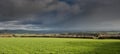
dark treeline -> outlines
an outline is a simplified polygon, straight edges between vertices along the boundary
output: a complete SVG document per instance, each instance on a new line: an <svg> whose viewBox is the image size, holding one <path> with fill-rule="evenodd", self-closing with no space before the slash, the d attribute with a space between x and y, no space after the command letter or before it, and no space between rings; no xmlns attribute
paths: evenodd
<svg viewBox="0 0 120 54"><path fill-rule="evenodd" d="M118 32L81 32L77 33L63 33L49 34L33 34L29 33L21 34L7 33L2 33L1 32L0 37L22 37L20 38L25 37L38 37L36 38L43 37L56 38L83 38L96 39L120 39L120 33Z"/></svg>

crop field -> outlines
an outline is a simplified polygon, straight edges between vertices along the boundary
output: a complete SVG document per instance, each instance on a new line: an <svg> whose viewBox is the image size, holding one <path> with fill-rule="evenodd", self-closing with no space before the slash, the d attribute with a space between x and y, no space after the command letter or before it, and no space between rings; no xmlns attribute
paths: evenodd
<svg viewBox="0 0 120 54"><path fill-rule="evenodd" d="M120 54L120 40L108 39L102 39L104 40L100 39L81 39L67 38L69 39L65 38L0 38L0 54Z"/></svg>

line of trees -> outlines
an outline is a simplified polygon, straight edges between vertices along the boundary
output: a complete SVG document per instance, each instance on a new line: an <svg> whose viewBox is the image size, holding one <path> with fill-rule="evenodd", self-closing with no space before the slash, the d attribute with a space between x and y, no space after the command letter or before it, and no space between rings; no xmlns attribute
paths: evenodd
<svg viewBox="0 0 120 54"><path fill-rule="evenodd" d="M104 32L106 33L98 32L100 33L96 32L88 32L90 33L84 32L85 33L82 32L80 33L66 33L58 34L60 33L56 34L15 34L3 33L5 34L1 33L0 36L1 37L50 37L54 38L52 37L57 38L83 38L96 39L120 39L120 34L118 33L114 33L110 34L112 33L108 33Z"/></svg>

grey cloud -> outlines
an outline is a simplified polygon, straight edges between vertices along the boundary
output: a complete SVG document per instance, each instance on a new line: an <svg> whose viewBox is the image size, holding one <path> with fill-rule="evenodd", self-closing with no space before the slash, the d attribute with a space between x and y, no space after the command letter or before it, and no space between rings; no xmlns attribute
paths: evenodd
<svg viewBox="0 0 120 54"><path fill-rule="evenodd" d="M29 14L34 14L34 13L42 11L42 9L46 8L48 6L46 5L50 3L54 0L0 0L0 15L3 17L8 19L11 18L15 19L16 18L25 16Z"/></svg>
<svg viewBox="0 0 120 54"><path fill-rule="evenodd" d="M0 22L1 27L0 25L0 30L5 30L3 29L7 30L5 29L10 30L32 30L36 31L43 30L51 30L52 28L40 26L38 25L27 24L27 25L22 24L18 24L21 22L17 21L9 21L5 22Z"/></svg>
<svg viewBox="0 0 120 54"><path fill-rule="evenodd" d="M62 1L58 0L0 0L0 23L2 23L1 25L9 23L12 23L9 25L14 25L16 26L11 26L14 27L18 26L20 27L19 25L25 25L24 26L21 26L21 29L23 27L26 25L30 25L31 24L35 26L29 26L32 27L45 27L54 28L58 28L65 29L63 28L74 29L86 29L84 28L90 29L95 28L99 28L103 29L104 27L108 27L109 25L117 23L115 24L118 24L114 26L120 25L119 24L119 22L114 22L117 20L119 21L120 7L119 0L60 0ZM8 26L5 27L12 27L10 26L6 25ZM0 26L0 27L4 27L6 26ZM107 23L110 22L112 23ZM11 22L12 21L14 22ZM105 23L102 23L103 22Z"/></svg>

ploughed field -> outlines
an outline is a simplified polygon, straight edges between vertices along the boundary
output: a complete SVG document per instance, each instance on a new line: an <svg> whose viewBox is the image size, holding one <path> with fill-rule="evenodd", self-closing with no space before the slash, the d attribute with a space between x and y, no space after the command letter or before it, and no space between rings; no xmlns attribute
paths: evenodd
<svg viewBox="0 0 120 54"><path fill-rule="evenodd" d="M81 39L67 38L69 39L65 38L0 38L0 54L120 54L120 40L108 39L102 39L104 40L96 39Z"/></svg>

